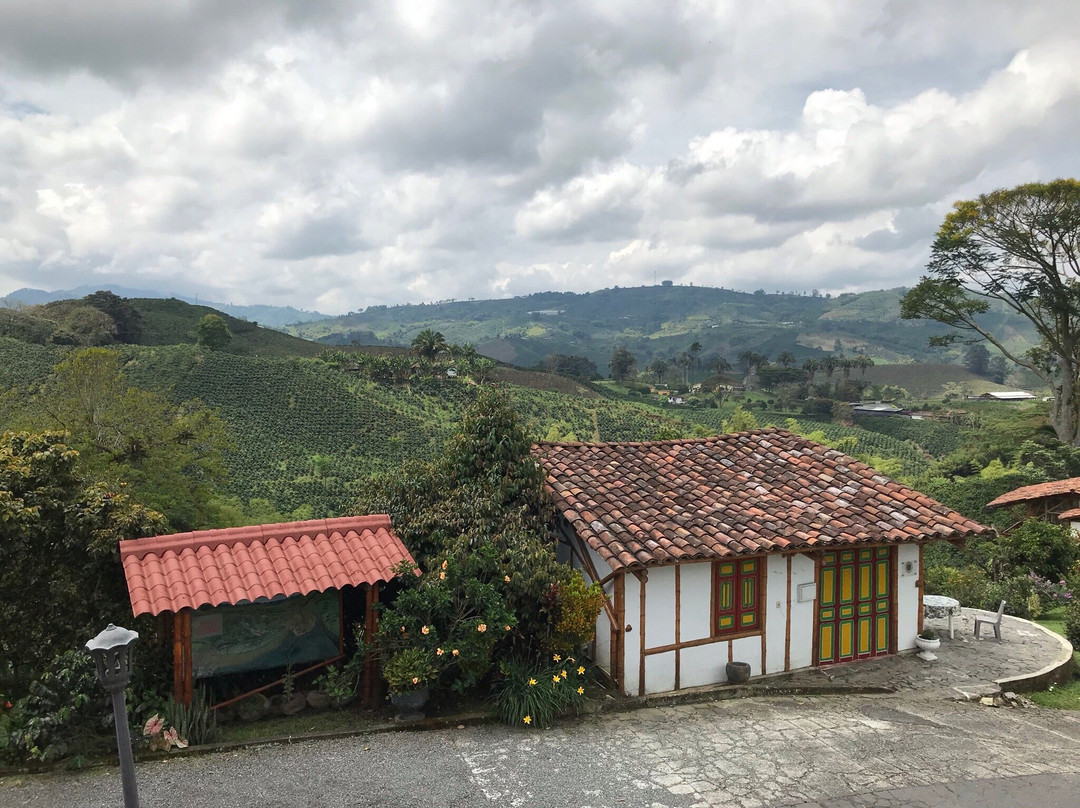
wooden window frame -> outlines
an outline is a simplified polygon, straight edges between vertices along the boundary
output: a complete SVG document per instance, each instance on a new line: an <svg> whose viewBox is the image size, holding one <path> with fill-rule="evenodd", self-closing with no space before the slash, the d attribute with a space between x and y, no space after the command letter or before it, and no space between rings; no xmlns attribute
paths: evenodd
<svg viewBox="0 0 1080 808"><path fill-rule="evenodd" d="M712 570L711 629L713 638L755 636L764 632L764 575L765 561L761 558L737 558L732 560L717 561L713 562ZM731 608L721 608L721 601L723 594L722 579L731 579L732 583L731 593L732 601ZM754 588L754 604L747 607L740 596L747 581L752 581ZM720 627L721 617L732 617L732 625ZM743 617L749 614L755 615L752 624L747 624ZM753 564L753 572L745 572L746 564ZM727 572L725 568L731 568L733 572Z"/></svg>

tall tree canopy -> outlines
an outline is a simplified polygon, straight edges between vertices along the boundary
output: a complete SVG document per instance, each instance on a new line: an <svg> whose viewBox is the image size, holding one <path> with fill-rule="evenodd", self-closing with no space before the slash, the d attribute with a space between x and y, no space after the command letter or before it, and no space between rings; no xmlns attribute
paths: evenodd
<svg viewBox="0 0 1080 808"><path fill-rule="evenodd" d="M957 202L936 235L926 276L902 299L901 314L905 319L933 319L994 345L1005 357L1037 374L1054 392L1050 421L1059 439L1074 445L1080 444L1080 402L1077 392L1080 381L1080 180L1062 179L1046 183L1031 183L982 195L978 199ZM980 318L996 302L1030 320L1042 340L1039 346L1026 352L1015 351L1000 333L993 333ZM949 343L959 335L937 338L938 343Z"/></svg>
<svg viewBox="0 0 1080 808"><path fill-rule="evenodd" d="M636 359L632 353L624 346L618 346L613 351L609 364L609 369L611 374L611 378L617 381L633 380L637 370Z"/></svg>
<svg viewBox="0 0 1080 808"><path fill-rule="evenodd" d="M448 352L449 347L443 334L429 328L421 331L413 338L411 345L412 351L419 356L432 360L442 353Z"/></svg>

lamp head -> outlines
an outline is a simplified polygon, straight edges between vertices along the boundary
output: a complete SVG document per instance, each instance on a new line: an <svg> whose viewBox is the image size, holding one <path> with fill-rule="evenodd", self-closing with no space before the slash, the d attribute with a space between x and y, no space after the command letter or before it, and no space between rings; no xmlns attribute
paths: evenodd
<svg viewBox="0 0 1080 808"><path fill-rule="evenodd" d="M133 657L132 648L139 636L137 632L110 624L109 626L86 644L86 649L94 660L99 680L107 690L122 688L130 681L133 670Z"/></svg>

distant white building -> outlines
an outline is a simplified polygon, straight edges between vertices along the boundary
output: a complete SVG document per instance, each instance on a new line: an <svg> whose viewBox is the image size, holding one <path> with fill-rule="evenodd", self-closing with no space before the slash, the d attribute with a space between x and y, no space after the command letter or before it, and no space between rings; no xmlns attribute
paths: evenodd
<svg viewBox="0 0 1080 808"><path fill-rule="evenodd" d="M1036 400L1037 396L1031 393L1024 391L1003 391L1001 392L988 392L976 397L979 399L986 400L1009 401L1017 401Z"/></svg>

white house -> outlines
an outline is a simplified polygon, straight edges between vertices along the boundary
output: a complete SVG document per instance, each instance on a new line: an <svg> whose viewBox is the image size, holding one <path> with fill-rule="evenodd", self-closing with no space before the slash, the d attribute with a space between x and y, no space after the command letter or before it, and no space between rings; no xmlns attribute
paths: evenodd
<svg viewBox="0 0 1080 808"><path fill-rule="evenodd" d="M840 452L785 431L769 429L702 439L629 443L543 443L535 447L556 506L556 530L575 566L591 581L599 581L610 598L598 620L591 656L627 694L659 693L726 681L726 662L743 661L758 675L865 659L912 648L921 624L922 546L936 540L958 541L991 531L923 495L876 473L872 468Z"/></svg>

